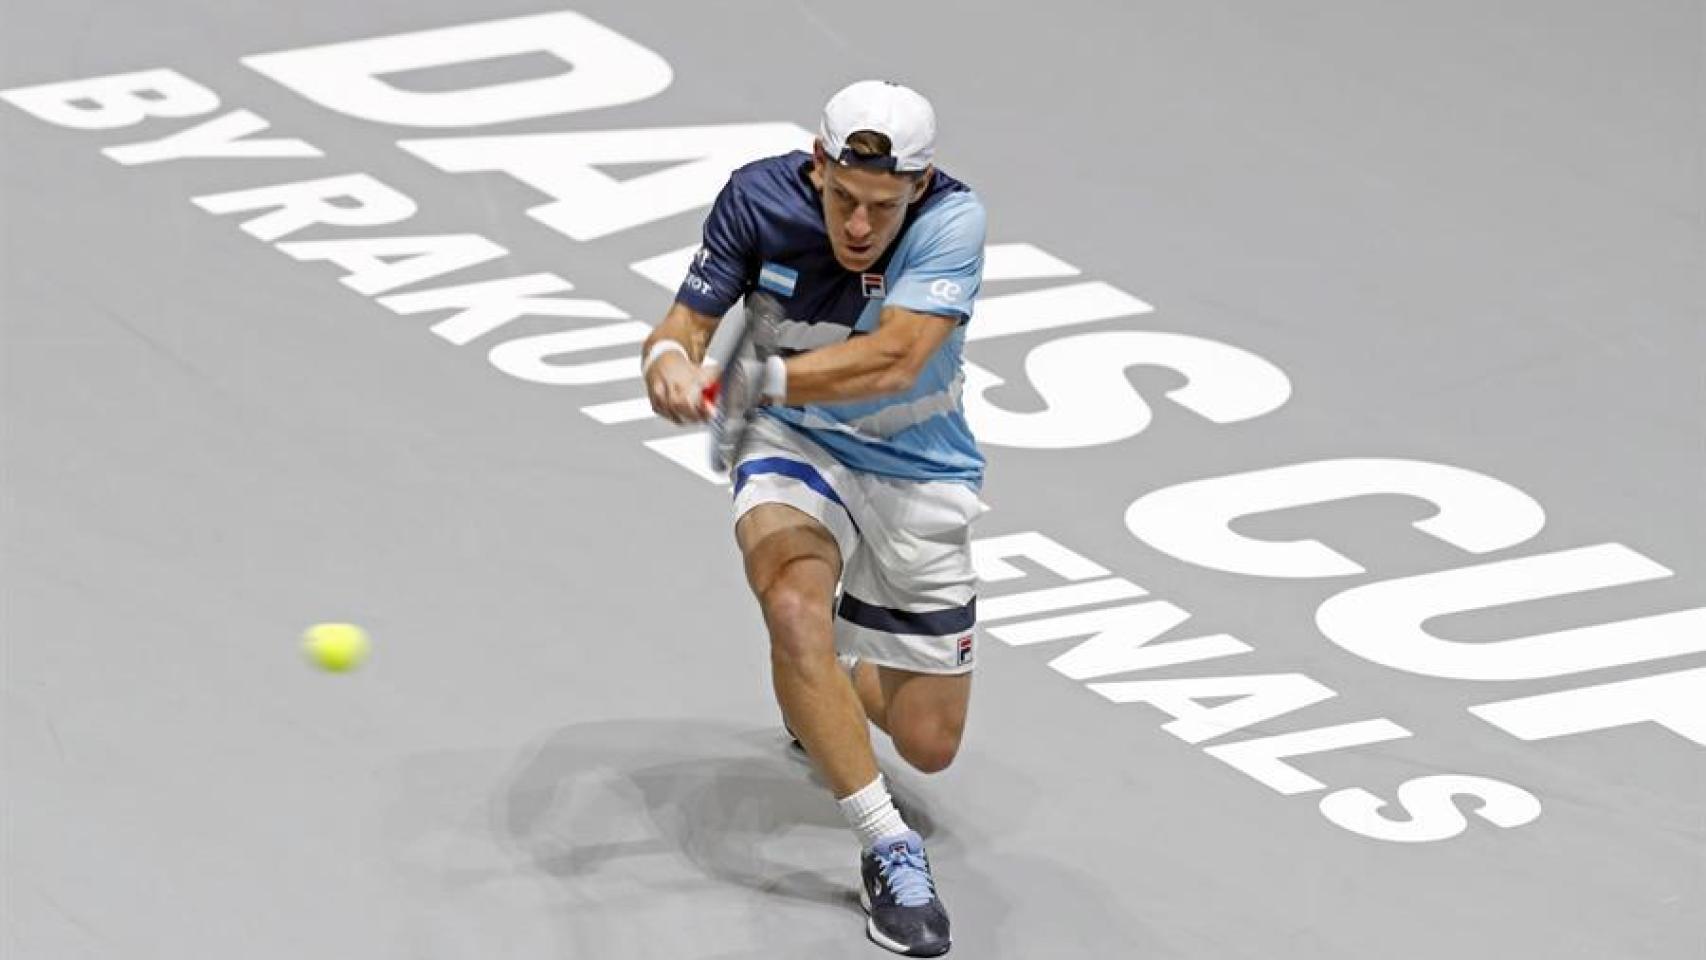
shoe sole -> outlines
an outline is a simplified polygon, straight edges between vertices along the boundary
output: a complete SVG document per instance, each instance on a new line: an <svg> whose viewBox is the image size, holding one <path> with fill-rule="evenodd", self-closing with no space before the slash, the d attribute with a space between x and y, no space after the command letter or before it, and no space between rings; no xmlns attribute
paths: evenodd
<svg viewBox="0 0 1706 960"><path fill-rule="evenodd" d="M940 950L924 951L914 949L889 939L878 930L871 914L871 906L867 891L861 886L859 893L859 899L862 907L867 916L867 937L874 943L892 952L911 957L935 957L945 955L951 948L951 940L944 944Z"/></svg>

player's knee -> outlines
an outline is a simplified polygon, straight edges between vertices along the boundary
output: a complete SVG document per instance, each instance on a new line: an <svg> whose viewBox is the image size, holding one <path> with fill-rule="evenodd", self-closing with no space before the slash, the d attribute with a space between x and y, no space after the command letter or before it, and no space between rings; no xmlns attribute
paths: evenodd
<svg viewBox="0 0 1706 960"><path fill-rule="evenodd" d="M961 741L961 729L947 725L939 725L923 732L897 735L894 739L896 750L907 763L922 773L931 774L946 770L952 763L957 755Z"/></svg>
<svg viewBox="0 0 1706 960"><path fill-rule="evenodd" d="M766 589L761 598L761 605L766 622L772 627L772 632L798 633L803 628L815 626L828 619L830 610L828 601L816 592L782 580Z"/></svg>
<svg viewBox="0 0 1706 960"><path fill-rule="evenodd" d="M830 602L816 591L790 583L784 578L766 589L761 598L761 604L770 635L773 657L792 660L819 655L826 649L832 649L832 644L826 642L830 620Z"/></svg>

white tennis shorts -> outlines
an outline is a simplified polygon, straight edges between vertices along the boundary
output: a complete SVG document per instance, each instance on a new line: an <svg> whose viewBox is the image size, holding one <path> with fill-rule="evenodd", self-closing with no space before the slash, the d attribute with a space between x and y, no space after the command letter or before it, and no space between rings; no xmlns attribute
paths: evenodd
<svg viewBox="0 0 1706 960"><path fill-rule="evenodd" d="M961 483L891 478L850 469L798 431L761 414L751 424L747 450L733 472L735 521L756 506L769 503L787 504L819 520L839 543L843 575L835 614L836 650L877 664L915 672L950 675L967 673L973 669L977 642L975 598L977 583L970 550L970 525L985 509L974 490Z"/></svg>

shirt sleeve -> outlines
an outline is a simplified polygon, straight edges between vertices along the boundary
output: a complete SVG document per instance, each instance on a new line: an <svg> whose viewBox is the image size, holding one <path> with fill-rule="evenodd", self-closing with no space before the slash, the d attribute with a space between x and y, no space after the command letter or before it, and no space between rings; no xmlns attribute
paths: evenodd
<svg viewBox="0 0 1706 960"><path fill-rule="evenodd" d="M914 224L912 229L921 231L896 280L890 286L884 304L919 312L953 317L964 323L970 319L975 299L980 289L986 229L986 216L982 203L970 192L946 200L937 209L929 211Z"/></svg>
<svg viewBox="0 0 1706 960"><path fill-rule="evenodd" d="M758 253L752 208L738 180L731 177L717 197L704 225L701 244L676 295L676 301L700 313L720 317L744 295L756 271Z"/></svg>

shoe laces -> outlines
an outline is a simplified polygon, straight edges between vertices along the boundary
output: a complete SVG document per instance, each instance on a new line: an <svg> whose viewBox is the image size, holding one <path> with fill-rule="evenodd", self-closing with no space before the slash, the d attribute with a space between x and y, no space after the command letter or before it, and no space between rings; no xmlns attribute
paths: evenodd
<svg viewBox="0 0 1706 960"><path fill-rule="evenodd" d="M909 848L902 847L880 855L882 877L900 906L915 907L927 905L934 897L933 882L927 862L921 853L915 853Z"/></svg>

